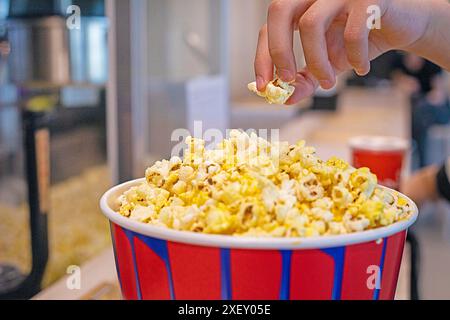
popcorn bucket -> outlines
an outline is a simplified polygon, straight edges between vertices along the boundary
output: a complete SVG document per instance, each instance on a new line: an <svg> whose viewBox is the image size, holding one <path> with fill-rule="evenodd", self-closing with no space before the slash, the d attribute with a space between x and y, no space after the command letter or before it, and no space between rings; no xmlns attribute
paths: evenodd
<svg viewBox="0 0 450 320"><path fill-rule="evenodd" d="M357 168L363 167L367 167L376 175L380 184L397 190L399 189L400 180L403 164L407 150L409 149L409 145L407 141L403 139L395 137L371 136L360 136L350 139L349 143L352 151L352 165Z"/></svg>
<svg viewBox="0 0 450 320"><path fill-rule="evenodd" d="M111 188L101 199L101 208L110 221L117 269L124 299L192 299L196 300L219 299L263 299L268 300L309 299L394 299L407 228L417 219L417 206L408 199L413 212L410 218L382 228L344 235L304 238L278 238L213 235L174 230L138 222L122 216L117 211L119 204L117 199L125 190L144 181L139 179Z"/></svg>

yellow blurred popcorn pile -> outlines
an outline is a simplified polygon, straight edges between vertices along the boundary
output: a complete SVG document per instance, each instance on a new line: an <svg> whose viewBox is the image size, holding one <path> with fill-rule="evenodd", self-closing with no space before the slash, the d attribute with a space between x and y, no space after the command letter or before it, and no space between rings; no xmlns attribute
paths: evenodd
<svg viewBox="0 0 450 320"><path fill-rule="evenodd" d="M204 140L188 137L183 160L177 157L157 162L146 170L146 182L131 188L119 198L121 215L145 223L180 230L216 234L285 237L304 237L345 234L388 225L407 218L413 213L407 200L397 193L392 193L377 187L377 177L366 168L355 169L341 159L332 158L324 162L316 156L314 148L306 146L303 140L292 146L285 142L270 142L257 136L236 130L231 130L229 139L225 139L213 149L206 149Z"/></svg>

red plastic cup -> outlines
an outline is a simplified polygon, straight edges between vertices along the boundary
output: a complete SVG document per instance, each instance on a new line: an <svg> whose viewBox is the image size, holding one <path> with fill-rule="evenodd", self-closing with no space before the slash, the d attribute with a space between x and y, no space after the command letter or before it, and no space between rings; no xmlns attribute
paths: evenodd
<svg viewBox="0 0 450 320"><path fill-rule="evenodd" d="M395 137L381 136L358 136L353 138L349 141L352 157L352 163L355 168L367 167L377 176L379 184L394 189L399 190L400 179L405 157L408 149L409 149L409 143L404 139Z"/></svg>
<svg viewBox="0 0 450 320"><path fill-rule="evenodd" d="M385 227L350 234L305 238L236 237L227 235L216 235L174 230L146 224L121 216L118 212L118 198L123 192L146 180L138 179L115 187L106 192L100 202L102 210L110 221L118 276L124 299L184 299L205 300L209 299L266 300L303 300L320 299L344 300L355 299L382 300L394 298L407 229L417 219L417 208L413 202L408 200L414 211L410 218Z"/></svg>

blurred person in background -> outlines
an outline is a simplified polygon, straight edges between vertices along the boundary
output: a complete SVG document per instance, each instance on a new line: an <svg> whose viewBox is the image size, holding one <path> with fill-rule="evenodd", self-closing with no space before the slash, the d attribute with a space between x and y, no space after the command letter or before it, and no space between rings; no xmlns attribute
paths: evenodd
<svg viewBox="0 0 450 320"><path fill-rule="evenodd" d="M392 71L392 77L396 84L405 92L410 95L411 107L411 134L417 148L418 162L420 169L426 165L426 148L429 128L435 125L444 125L450 123L450 105L446 85L446 78L442 69L437 65L414 54L407 53L405 54L399 54L393 62Z"/></svg>
<svg viewBox="0 0 450 320"><path fill-rule="evenodd" d="M6 33L5 29L1 24L0 27L0 84L6 82L6 70L7 58L9 55L11 50L10 47L9 43L6 38Z"/></svg>

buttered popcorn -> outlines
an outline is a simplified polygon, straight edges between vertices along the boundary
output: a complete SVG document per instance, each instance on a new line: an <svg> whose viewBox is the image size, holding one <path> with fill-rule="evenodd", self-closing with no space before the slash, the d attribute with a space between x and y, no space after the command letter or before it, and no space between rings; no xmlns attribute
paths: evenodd
<svg viewBox="0 0 450 320"><path fill-rule="evenodd" d="M131 188L120 197L120 214L131 219L150 224L180 230L216 234L286 237L304 237L345 234L386 226L409 217L413 213L408 201L399 194L389 192L377 187L377 178L366 168L355 169L341 159L335 158L323 161L316 156L314 148L308 147L303 140L294 145L283 142L271 143L255 135L232 129L229 139L225 139L214 149L206 149L204 141L188 137L183 159L175 157L157 162L146 170L146 182Z"/></svg>
<svg viewBox="0 0 450 320"><path fill-rule="evenodd" d="M248 84L248 89L255 93L259 96L264 98L270 104L285 104L295 91L295 87L286 82L281 81L280 79L276 78L268 83L264 91L258 91L257 88L256 82L252 82Z"/></svg>

